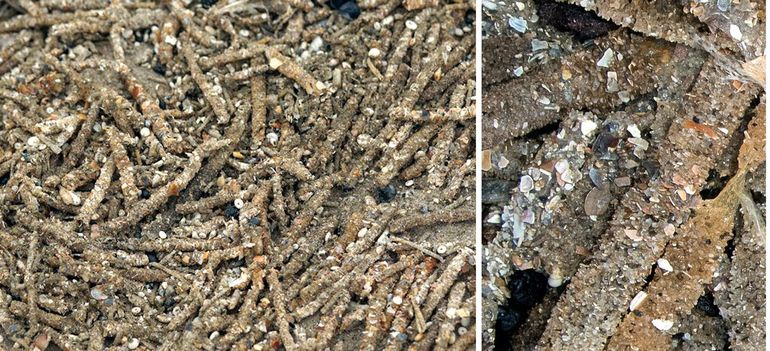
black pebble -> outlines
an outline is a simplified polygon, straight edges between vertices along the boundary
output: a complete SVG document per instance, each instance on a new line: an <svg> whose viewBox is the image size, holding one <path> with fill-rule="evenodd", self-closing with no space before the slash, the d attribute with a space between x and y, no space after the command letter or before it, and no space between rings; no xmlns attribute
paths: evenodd
<svg viewBox="0 0 770 351"><path fill-rule="evenodd" d="M386 261L387 261L392 264L397 262L400 260L400 256L397 252L390 250L386 250L385 252L387 256Z"/></svg>
<svg viewBox="0 0 770 351"><path fill-rule="evenodd" d="M157 64L153 66L153 71L158 74L162 76L164 76L166 72L166 70L164 66L162 64L158 63Z"/></svg>
<svg viewBox="0 0 770 351"><path fill-rule="evenodd" d="M333 9L339 11L342 16L349 20L354 20L359 17L361 12L355 0L329 0L329 6Z"/></svg>
<svg viewBox="0 0 770 351"><path fill-rule="evenodd" d="M499 306L495 327L495 344L494 351L513 351L510 341L514 331L519 328L526 318L526 313L514 308L512 308L505 306Z"/></svg>
<svg viewBox="0 0 770 351"><path fill-rule="evenodd" d="M593 12L586 10L580 6L558 2L550 0L541 0L536 2L538 7L537 12L542 23L549 24L560 30L572 32L578 40L584 41L606 35L609 31L619 28L616 24L603 19Z"/></svg>
<svg viewBox="0 0 770 351"><path fill-rule="evenodd" d="M619 139L610 132L606 131L602 131L597 137L592 146L592 152L600 158L610 157L611 155L609 148L617 146Z"/></svg>
<svg viewBox="0 0 770 351"><path fill-rule="evenodd" d="M159 262L159 260L156 252L149 252L146 254L148 258L150 263L157 262Z"/></svg>
<svg viewBox="0 0 770 351"><path fill-rule="evenodd" d="M151 194L150 193L146 188L142 188L140 191L140 198L145 199L149 199Z"/></svg>
<svg viewBox="0 0 770 351"><path fill-rule="evenodd" d="M469 25L473 25L473 24L475 21L475 17L476 13L475 10L471 9L470 9L468 10L467 10L464 16L464 18L465 24Z"/></svg>
<svg viewBox="0 0 770 351"><path fill-rule="evenodd" d="M211 7L213 5L217 3L217 0L201 0L200 3L202 7L207 9Z"/></svg>
<svg viewBox="0 0 770 351"><path fill-rule="evenodd" d="M718 306L715 305L713 293L708 292L700 297L697 302L696 307L702 311L708 316L713 317L717 317L720 315Z"/></svg>
<svg viewBox="0 0 770 351"><path fill-rule="evenodd" d="M509 302L512 307L528 309L542 300L548 289L547 280L547 276L532 269L523 270L515 271L513 275L509 278L508 286L511 296Z"/></svg>
<svg viewBox="0 0 770 351"><path fill-rule="evenodd" d="M260 218L256 216L254 216L248 219L248 224L252 225L253 226L258 226L261 222Z"/></svg>
<svg viewBox="0 0 770 351"><path fill-rule="evenodd" d="M8 172L1 176L0 177L0 186L4 185L8 184L7 183L10 179L10 172Z"/></svg>
<svg viewBox="0 0 770 351"><path fill-rule="evenodd" d="M239 209L234 206L233 204L229 204L225 209L224 213L225 217L230 218L235 218L239 216Z"/></svg>
<svg viewBox="0 0 770 351"><path fill-rule="evenodd" d="M395 198L396 194L396 189L393 185L389 185L381 188L375 188L375 197L378 203L390 202Z"/></svg>
<svg viewBox="0 0 770 351"><path fill-rule="evenodd" d="M496 324L496 332L499 333L509 334L510 333L520 326L524 319L524 315L521 311L505 306L499 306Z"/></svg>
<svg viewBox="0 0 770 351"><path fill-rule="evenodd" d="M164 109L164 111L167 107L167 106L164 100L163 99L159 99L158 104L160 109Z"/></svg>

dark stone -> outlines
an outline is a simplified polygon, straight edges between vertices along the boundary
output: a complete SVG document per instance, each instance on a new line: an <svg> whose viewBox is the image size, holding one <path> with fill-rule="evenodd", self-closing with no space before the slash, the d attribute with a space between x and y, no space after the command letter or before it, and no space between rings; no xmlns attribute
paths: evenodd
<svg viewBox="0 0 770 351"><path fill-rule="evenodd" d="M142 188L140 191L140 198L145 199L149 199L151 195L149 191L145 188Z"/></svg>
<svg viewBox="0 0 770 351"><path fill-rule="evenodd" d="M714 317L718 317L720 314L719 307L715 305L713 293L708 292L703 295L699 297L696 306L699 310L703 311L707 316Z"/></svg>
<svg viewBox="0 0 770 351"><path fill-rule="evenodd" d="M395 186L391 185L386 186L381 188L375 188L375 198L378 203L386 203L392 201L395 197L397 193Z"/></svg>
<svg viewBox="0 0 770 351"><path fill-rule="evenodd" d="M466 25L473 25L475 21L476 12L472 9L470 9L465 12L464 19Z"/></svg>
<svg viewBox="0 0 770 351"><path fill-rule="evenodd" d="M4 185L8 184L7 183L10 179L10 172L8 172L0 176L0 186Z"/></svg>
<svg viewBox="0 0 770 351"><path fill-rule="evenodd" d="M597 137L592 146L592 151L598 158L603 159L616 159L618 156L609 151L609 148L615 148L618 144L618 138L612 133L608 131L602 131Z"/></svg>
<svg viewBox="0 0 770 351"><path fill-rule="evenodd" d="M224 213L225 217L230 218L237 218L239 215L239 209L234 206L233 204L229 204L225 209Z"/></svg>
<svg viewBox="0 0 770 351"><path fill-rule="evenodd" d="M149 252L146 254L148 258L150 263L156 262L160 262L159 261L158 257L157 252Z"/></svg>
<svg viewBox="0 0 770 351"><path fill-rule="evenodd" d="M515 186L514 182L505 180L491 179L482 179L482 204L488 205L495 204L506 203L510 200L512 191Z"/></svg>
<svg viewBox="0 0 770 351"><path fill-rule="evenodd" d="M258 216L254 216L248 219L248 224L252 226L258 226L261 222L260 218Z"/></svg>
<svg viewBox="0 0 770 351"><path fill-rule="evenodd" d="M336 10L345 18L349 20L354 20L359 17L361 12L355 0L330 0L329 5L332 9Z"/></svg>
<svg viewBox="0 0 770 351"><path fill-rule="evenodd" d="M498 335L501 333L505 334L509 334L519 327L524 320L524 315L521 311L512 308L508 306L499 306L498 311L496 325L496 331Z"/></svg>
<svg viewBox="0 0 770 351"><path fill-rule="evenodd" d="M157 64L153 66L153 71L158 74L162 76L164 76L166 72L166 69L162 64L158 63Z"/></svg>
<svg viewBox="0 0 770 351"><path fill-rule="evenodd" d="M202 7L207 9L217 3L217 0L200 0L200 4Z"/></svg>
<svg viewBox="0 0 770 351"><path fill-rule="evenodd" d="M547 277L543 274L531 269L525 270L517 270L508 280L508 286L511 296L509 302L511 307L526 309L530 308L541 301L547 292L548 287L547 282Z"/></svg>

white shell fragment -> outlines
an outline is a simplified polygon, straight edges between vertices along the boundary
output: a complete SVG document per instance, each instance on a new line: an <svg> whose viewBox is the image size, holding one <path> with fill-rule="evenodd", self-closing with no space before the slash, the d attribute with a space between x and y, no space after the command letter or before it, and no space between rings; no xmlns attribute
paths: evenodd
<svg viewBox="0 0 770 351"><path fill-rule="evenodd" d="M717 1L717 5L718 9L722 12L726 12L728 9L729 11L731 1L729 0L719 0Z"/></svg>
<svg viewBox="0 0 770 351"><path fill-rule="evenodd" d="M671 272L674 270L669 261L663 258L661 258L657 260L657 264L659 268L667 272Z"/></svg>
<svg viewBox="0 0 770 351"><path fill-rule="evenodd" d="M517 66L519 67L515 68L513 72L515 76L519 77L524 74L524 70L522 66Z"/></svg>
<svg viewBox="0 0 770 351"><path fill-rule="evenodd" d="M96 287L94 287L90 292L91 297L97 300L102 301L107 299L109 297L101 291L101 290Z"/></svg>
<svg viewBox="0 0 770 351"><path fill-rule="evenodd" d="M507 167L510 163L510 161L506 158L504 156L500 156L500 158L498 162L498 167L499 169L503 169Z"/></svg>
<svg viewBox="0 0 770 351"><path fill-rule="evenodd" d="M619 91L618 78L617 73L613 71L611 71L607 73L607 92L613 93Z"/></svg>
<svg viewBox="0 0 770 351"><path fill-rule="evenodd" d="M482 1L482 6L491 11L493 11L497 10L497 4L493 2L488 0L487 0Z"/></svg>
<svg viewBox="0 0 770 351"><path fill-rule="evenodd" d="M731 24L730 27L729 31L732 38L739 41L742 40L742 34L738 26L734 24Z"/></svg>
<svg viewBox="0 0 770 351"><path fill-rule="evenodd" d="M637 125L636 124L632 124L627 127L627 131L635 138L640 138L641 136L641 132Z"/></svg>
<svg viewBox="0 0 770 351"><path fill-rule="evenodd" d="M534 52L546 49L550 46L549 45L547 41L537 40L539 39L533 39L531 43L532 49L533 53Z"/></svg>
<svg viewBox="0 0 770 351"><path fill-rule="evenodd" d="M608 48L603 54L601 58L597 61L597 66L607 68L609 68L609 65L613 62L614 58L614 53L612 49Z"/></svg>
<svg viewBox="0 0 770 351"><path fill-rule="evenodd" d="M527 25L527 21L521 18L517 17L510 17L508 21L509 26L513 29L520 33L525 33L528 28Z"/></svg>
<svg viewBox="0 0 770 351"><path fill-rule="evenodd" d="M644 302L647 297L648 296L646 292L642 291L640 291L632 300L630 303L629 308L630 311L634 311L636 309Z"/></svg>
<svg viewBox="0 0 770 351"><path fill-rule="evenodd" d="M580 125L582 135L585 136L589 136L592 132L596 130L598 126L597 123L596 123L591 120L586 120L581 122L581 127Z"/></svg>
<svg viewBox="0 0 770 351"><path fill-rule="evenodd" d="M557 275L552 275L548 277L548 285L553 288L556 288L562 285L563 283L563 278Z"/></svg>
<svg viewBox="0 0 770 351"><path fill-rule="evenodd" d="M656 328L662 331L666 331L671 329L673 326L673 321L658 319L653 319L652 323Z"/></svg>
<svg viewBox="0 0 770 351"><path fill-rule="evenodd" d="M527 193L534 188L534 181L529 175L525 175L520 178L519 188L520 192L525 193Z"/></svg>
<svg viewBox="0 0 770 351"><path fill-rule="evenodd" d="M638 147L643 150L647 150L649 147L649 142L644 139L636 137L628 139L629 143L630 143Z"/></svg>

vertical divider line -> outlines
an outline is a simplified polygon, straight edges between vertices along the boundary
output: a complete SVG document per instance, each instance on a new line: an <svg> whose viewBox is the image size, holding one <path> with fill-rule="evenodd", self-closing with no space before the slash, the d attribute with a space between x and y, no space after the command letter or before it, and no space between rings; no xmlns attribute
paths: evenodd
<svg viewBox="0 0 770 351"><path fill-rule="evenodd" d="M475 68L476 92L475 131L476 135L475 140L475 160L476 164L475 171L475 208L476 212L475 221L475 230L476 248L475 253L476 294L475 299L476 309L476 326L475 330L476 336L476 341L475 350L482 350L482 316L483 312L482 307L482 254L483 250L482 241L482 208L481 204L482 192L482 180L481 157L482 148L481 144L482 136L481 120L482 114L482 100L481 96L482 78L482 32L481 28L482 16L482 0L475 0L476 15L475 22Z"/></svg>

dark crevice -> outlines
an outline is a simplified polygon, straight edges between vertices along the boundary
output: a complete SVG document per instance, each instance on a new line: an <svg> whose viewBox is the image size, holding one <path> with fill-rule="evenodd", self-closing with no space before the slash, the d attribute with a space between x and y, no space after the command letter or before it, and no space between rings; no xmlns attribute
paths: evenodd
<svg viewBox="0 0 770 351"><path fill-rule="evenodd" d="M535 1L537 8L537 13L542 23L550 25L562 31L569 32L573 34L575 38L582 42L607 35L611 31L617 29L619 26L598 16L595 12L589 11L580 6L548 0L539 0Z"/></svg>
<svg viewBox="0 0 770 351"><path fill-rule="evenodd" d="M728 176L721 176L717 170L711 169L706 180L706 184L705 184L700 192L701 199L708 200L716 198L725 186L730 177Z"/></svg>
<svg viewBox="0 0 770 351"><path fill-rule="evenodd" d="M713 294L709 291L707 291L699 297L696 304L696 308L702 311L706 315L710 317L719 317L720 313L718 308L715 303Z"/></svg>
<svg viewBox="0 0 770 351"><path fill-rule="evenodd" d="M538 138L552 134L558 132L561 120L557 120L542 127L531 131L520 138Z"/></svg>
<svg viewBox="0 0 770 351"><path fill-rule="evenodd" d="M498 310L495 327L495 350L500 351L505 351L512 350L511 337L527 319L530 310L537 304L541 302L549 290L546 275L531 269L525 270L517 270L509 277L507 286L510 293L510 297L506 304L498 306Z"/></svg>

